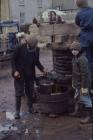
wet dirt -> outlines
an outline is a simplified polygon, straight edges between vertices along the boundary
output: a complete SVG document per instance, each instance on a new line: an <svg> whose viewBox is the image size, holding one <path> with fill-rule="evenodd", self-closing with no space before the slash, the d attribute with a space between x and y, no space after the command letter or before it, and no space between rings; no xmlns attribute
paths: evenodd
<svg viewBox="0 0 93 140"><path fill-rule="evenodd" d="M45 114L41 114L40 112L33 114L29 114L27 111L27 107L26 98L23 98L22 101L21 118L20 120L16 120L14 119L15 105L15 94L13 84L13 79L11 76L11 68L9 63L8 62L6 66L5 64L0 65L0 140L45 140L92 140L93 136L92 138L93 129L92 124L82 125L80 123L80 118L75 118L71 117L66 114L60 116L56 118L51 118L47 115ZM40 57L41 61L46 68L48 68L48 72L49 71L53 69L52 64L52 54L50 50L41 50L41 54ZM38 104L34 104L34 107L38 109L39 111L39 106ZM37 69L37 74L41 74Z"/></svg>

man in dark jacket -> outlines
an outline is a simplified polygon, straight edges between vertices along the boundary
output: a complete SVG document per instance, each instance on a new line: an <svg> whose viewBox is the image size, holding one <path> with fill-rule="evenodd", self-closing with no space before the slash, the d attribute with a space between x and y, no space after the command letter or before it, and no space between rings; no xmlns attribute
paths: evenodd
<svg viewBox="0 0 93 140"><path fill-rule="evenodd" d="M75 21L78 26L80 27L81 31L79 35L79 41L82 49L83 48L86 52L86 56L88 59L89 66L92 78L93 79L93 8L89 7L88 5L88 1L86 0L76 0L76 3L77 5L80 9L81 10L77 13ZM93 80L92 82L92 87L91 92L93 92Z"/></svg>
<svg viewBox="0 0 93 140"><path fill-rule="evenodd" d="M16 99L16 110L15 119L19 119L20 118L20 114L21 100L22 95L24 95L24 90L27 97L28 105L28 110L31 114L33 109L32 102L32 96L34 88L35 72L35 66L37 66L41 72L45 73L44 67L41 64L39 60L39 48L37 47L37 43L38 43L37 39L33 38L27 37L27 43L21 40L23 43L18 46L17 47L13 55L12 62L12 68L14 80L15 93Z"/></svg>

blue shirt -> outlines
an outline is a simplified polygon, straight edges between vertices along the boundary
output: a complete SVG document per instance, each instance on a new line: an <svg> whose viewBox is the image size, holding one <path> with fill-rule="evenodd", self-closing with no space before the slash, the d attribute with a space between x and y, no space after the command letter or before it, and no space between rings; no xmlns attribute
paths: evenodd
<svg viewBox="0 0 93 140"><path fill-rule="evenodd" d="M81 44L81 47L89 47L92 43L93 45L93 8L89 7L85 7L87 8L84 8L79 12L78 13L76 16L76 17L75 21L78 26L80 27L81 31L79 35L79 39Z"/></svg>

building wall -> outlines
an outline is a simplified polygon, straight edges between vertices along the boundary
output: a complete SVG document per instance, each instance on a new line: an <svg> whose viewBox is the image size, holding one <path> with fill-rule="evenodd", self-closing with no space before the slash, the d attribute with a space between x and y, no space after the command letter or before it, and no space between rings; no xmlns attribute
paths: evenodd
<svg viewBox="0 0 93 140"><path fill-rule="evenodd" d="M11 19L20 20L19 15L19 5L18 0L10 0L10 4L11 14Z"/></svg>
<svg viewBox="0 0 93 140"><path fill-rule="evenodd" d="M92 6L93 6L93 0L89 0L89 5Z"/></svg>
<svg viewBox="0 0 93 140"><path fill-rule="evenodd" d="M22 23L31 23L34 16L35 17L40 17L40 16L42 12L43 11L49 8L56 8L61 10L68 9L73 9L77 8L74 1L76 0L1 0L1 19L4 20L11 18L12 19L16 19L20 21ZM89 5L93 6L93 0L89 0Z"/></svg>
<svg viewBox="0 0 93 140"><path fill-rule="evenodd" d="M42 0L42 7L43 11L47 9L52 8L52 0Z"/></svg>
<svg viewBox="0 0 93 140"><path fill-rule="evenodd" d="M75 3L75 0L52 0L53 2L53 8L57 8L56 7L58 8L58 6L60 10L69 9L77 9L77 7ZM93 0L88 0L90 6L93 6Z"/></svg>
<svg viewBox="0 0 93 140"><path fill-rule="evenodd" d="M1 11L1 20L6 20L7 18L7 21L10 17L10 11L9 0L1 0L0 11L1 9L0 13Z"/></svg>
<svg viewBox="0 0 93 140"><path fill-rule="evenodd" d="M52 2L52 0L11 0L11 4L10 2L11 6L11 14L12 12L11 17L12 19L16 19L22 22L20 15L21 13L21 16L24 16L24 22L22 23L31 23L33 18L36 17L40 16L41 12L48 8L51 8ZM20 1L24 1L23 3L25 4L20 4Z"/></svg>
<svg viewBox="0 0 93 140"><path fill-rule="evenodd" d="M53 4L53 8L56 8L60 10L69 9L74 9L75 7L74 0L52 0Z"/></svg>
<svg viewBox="0 0 93 140"><path fill-rule="evenodd" d="M75 9L75 5L74 0L68 0L70 1L66 0L63 0L63 9Z"/></svg>
<svg viewBox="0 0 93 140"><path fill-rule="evenodd" d="M62 10L64 5L64 1L62 0L52 0L52 5L55 10L56 8L60 10Z"/></svg>

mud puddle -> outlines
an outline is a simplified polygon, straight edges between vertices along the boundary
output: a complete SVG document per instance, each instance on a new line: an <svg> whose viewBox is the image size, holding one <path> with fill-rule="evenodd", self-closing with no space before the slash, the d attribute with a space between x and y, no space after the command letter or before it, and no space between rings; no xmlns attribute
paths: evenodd
<svg viewBox="0 0 93 140"><path fill-rule="evenodd" d="M1 120L0 127L0 140L31 140L29 139L36 140L42 140L42 136L43 124L43 119L41 114L40 113L34 114L30 114L27 112L22 112L21 115L21 119L17 120L14 119L14 112L1 112L0 115L0 122Z"/></svg>

